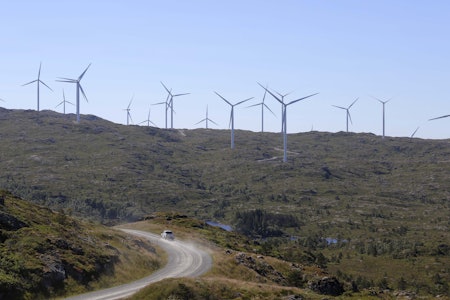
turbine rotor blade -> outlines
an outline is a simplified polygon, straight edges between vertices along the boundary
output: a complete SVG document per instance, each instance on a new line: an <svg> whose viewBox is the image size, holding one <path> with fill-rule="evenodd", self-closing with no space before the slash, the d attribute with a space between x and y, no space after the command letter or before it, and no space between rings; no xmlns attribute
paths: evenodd
<svg viewBox="0 0 450 300"><path fill-rule="evenodd" d="M38 81L39 80L34 80L32 81L22 85L23 86L25 86Z"/></svg>
<svg viewBox="0 0 450 300"><path fill-rule="evenodd" d="M250 97L250 98L243 100L233 105L236 106L250 100L254 98L255 97Z"/></svg>
<svg viewBox="0 0 450 300"><path fill-rule="evenodd" d="M172 95L171 92L171 90L170 90L166 87L162 81L159 83L161 83L166 91L171 95Z"/></svg>
<svg viewBox="0 0 450 300"><path fill-rule="evenodd" d="M349 111L347 109L347 114L349 118L351 124L353 124L352 121L351 115Z"/></svg>
<svg viewBox="0 0 450 300"><path fill-rule="evenodd" d="M370 97L375 98L373 99L377 100L381 103L384 104L390 101L392 98L386 101L384 101L376 97L372 96Z"/></svg>
<svg viewBox="0 0 450 300"><path fill-rule="evenodd" d="M260 103L255 104L245 107L248 108L253 107L265 104L262 102Z"/></svg>
<svg viewBox="0 0 450 300"><path fill-rule="evenodd" d="M275 91L279 96L283 98L287 96L293 92L292 90L291 92L284 94L284 95L276 91Z"/></svg>
<svg viewBox="0 0 450 300"><path fill-rule="evenodd" d="M276 116L274 112L264 103L263 102L263 106L267 108L274 116Z"/></svg>
<svg viewBox="0 0 450 300"><path fill-rule="evenodd" d="M415 131L412 133L411 137L412 139L420 127L417 127Z"/></svg>
<svg viewBox="0 0 450 300"><path fill-rule="evenodd" d="M171 96L174 97L188 95L191 93L181 93L183 94L177 94Z"/></svg>
<svg viewBox="0 0 450 300"><path fill-rule="evenodd" d="M79 77L78 76L78 81L80 81L83 77L89 68L91 64L91 62Z"/></svg>
<svg viewBox="0 0 450 300"><path fill-rule="evenodd" d="M346 110L348 109L340 106L332 105L332 106L340 109Z"/></svg>
<svg viewBox="0 0 450 300"><path fill-rule="evenodd" d="M216 92L213 93L215 93L222 99L231 106L233 106L231 103L222 96Z"/></svg>
<svg viewBox="0 0 450 300"><path fill-rule="evenodd" d="M259 85L265 90L273 97L279 102L283 104L283 101L276 96L269 90L265 87L263 86L258 82L258 86Z"/></svg>
<svg viewBox="0 0 450 300"><path fill-rule="evenodd" d="M446 115L438 117L430 119L429 120L429 121L439 119L450 117L450 115Z"/></svg>
<svg viewBox="0 0 450 300"><path fill-rule="evenodd" d="M353 100L355 101L347 108L349 109L356 103L359 98L359 97L355 99L357 100Z"/></svg>
<svg viewBox="0 0 450 300"><path fill-rule="evenodd" d="M43 82L44 81L39 80L40 84L41 83L45 86L52 91L53 91L48 85Z"/></svg>
<svg viewBox="0 0 450 300"><path fill-rule="evenodd" d="M265 90L262 101L263 104L264 102L266 97L267 91L268 90ZM267 84L266 87L267 89Z"/></svg>
<svg viewBox="0 0 450 300"><path fill-rule="evenodd" d="M309 95L292 101L285 105L287 106L295 103L299 101L304 100L308 98L316 95L320 93L315 93L310 95Z"/></svg>
<svg viewBox="0 0 450 300"><path fill-rule="evenodd" d="M86 101L87 103L88 101L87 97L81 85L79 85L79 88L82 94Z"/></svg>
<svg viewBox="0 0 450 300"><path fill-rule="evenodd" d="M218 124L212 120L208 118L209 121L218 126L220 125Z"/></svg>
<svg viewBox="0 0 450 300"><path fill-rule="evenodd" d="M66 78L58 77L60 79L55 81L60 82L65 82L76 83L79 81L75 79Z"/></svg>
<svg viewBox="0 0 450 300"><path fill-rule="evenodd" d="M38 81L40 78L41 68L42 62L40 62L40 64L38 74Z"/></svg>
<svg viewBox="0 0 450 300"><path fill-rule="evenodd" d="M129 109L131 105L134 98L134 94L131 99L127 108L128 109Z"/></svg>
<svg viewBox="0 0 450 300"><path fill-rule="evenodd" d="M204 121L208 120L206 119L207 118L203 119L200 121L194 124L195 125L196 125L203 122Z"/></svg>

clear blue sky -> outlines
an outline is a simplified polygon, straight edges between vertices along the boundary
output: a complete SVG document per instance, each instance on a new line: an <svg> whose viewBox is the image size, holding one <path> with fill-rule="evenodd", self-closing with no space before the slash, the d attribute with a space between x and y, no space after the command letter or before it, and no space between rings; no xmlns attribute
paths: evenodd
<svg viewBox="0 0 450 300"><path fill-rule="evenodd" d="M255 97L248 105L260 102L264 91L255 82L260 82L281 93L292 92L287 101L318 92L317 96L290 106L288 112L288 132L293 133L314 130L334 132L345 130L345 112L331 106L348 106L356 97L361 98L351 109L353 122L350 131L382 134L382 106L371 95L384 100L394 97L386 106L386 135L391 136L409 136L420 125L416 138L450 138L450 118L429 122L429 118L450 114L450 1L385 0L371 1L358 0L352 1L213 1L201 0L179 1L26 1L3 1L0 13L0 90L1 106L12 109L36 109L36 86L20 86L37 78L39 64L42 60L41 79L55 91L41 90L41 109L62 110L54 107L62 100L63 87L68 101L75 102L75 86L56 82L57 77L77 78L88 64L93 63L81 82L90 102L81 101L81 113L95 115L117 123L126 123L126 107L134 93L131 114L135 123L145 120L150 107L152 120L160 127L164 126L163 106L150 105L165 100L166 92L160 84L161 80L176 93L190 92L188 96L176 98L174 124L176 128L197 128L194 124L205 117L205 108L209 104L209 117L220 124L211 128L228 129L229 106L212 92L216 91L232 102ZM260 131L260 109L242 106L235 108L235 125L237 129ZM280 105L269 96L265 102L277 115L266 114L265 128L269 131L279 132L281 127ZM76 112L72 105L68 110Z"/></svg>

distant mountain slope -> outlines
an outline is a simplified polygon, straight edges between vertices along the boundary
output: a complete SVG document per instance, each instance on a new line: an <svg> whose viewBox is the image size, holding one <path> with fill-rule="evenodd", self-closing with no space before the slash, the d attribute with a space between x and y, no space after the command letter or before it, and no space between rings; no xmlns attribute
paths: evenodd
<svg viewBox="0 0 450 300"><path fill-rule="evenodd" d="M289 163L282 164L282 140L280 134L236 131L236 150L229 149L229 130L167 130L148 127L118 125L93 116L83 116L80 124L73 123L73 116L47 111L43 112L0 109L0 186L35 202L57 208L62 207L76 214L103 219L132 220L155 211L175 209L193 215L230 219L238 202L251 207L263 205L282 211L292 211L291 207L304 203L311 200L334 202L337 197L359 199L357 206L366 205L372 208L373 202L378 201L377 210L389 205L402 206L410 202L431 203L449 199L450 141L400 138L381 138L372 134L332 133L313 132L289 135Z"/></svg>

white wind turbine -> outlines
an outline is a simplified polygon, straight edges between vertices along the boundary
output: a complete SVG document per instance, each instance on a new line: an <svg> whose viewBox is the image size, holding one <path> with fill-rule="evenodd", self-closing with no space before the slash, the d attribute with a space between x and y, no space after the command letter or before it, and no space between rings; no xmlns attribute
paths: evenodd
<svg viewBox="0 0 450 300"><path fill-rule="evenodd" d="M277 100L279 102L282 104L282 109L283 115L282 119L283 137L284 151L283 162L287 162L287 108L288 106L318 94L318 93L313 94L294 100L287 103L284 103L282 99L281 99L275 95L269 90L260 84L258 82L258 84Z"/></svg>
<svg viewBox="0 0 450 300"><path fill-rule="evenodd" d="M155 123L150 120L151 109L149 109L147 120L145 120L139 123L140 124L147 123L147 126L151 126L149 125L152 124L156 127L158 127Z"/></svg>
<svg viewBox="0 0 450 300"><path fill-rule="evenodd" d="M359 98L356 98L356 100L346 108L344 107L333 105L331 105L337 108L342 109L346 111L346 132L350 131L349 130L349 119L352 124L352 121L350 113L350 108L356 103Z"/></svg>
<svg viewBox="0 0 450 300"><path fill-rule="evenodd" d="M129 103L129 104L126 109L124 109L127 113L127 125L129 125L131 119L131 123L132 121L132 120L130 112L130 107L132 103L134 96L135 95L133 95Z"/></svg>
<svg viewBox="0 0 450 300"><path fill-rule="evenodd" d="M45 86L52 91L53 91L51 88L40 79L41 67L42 63L40 63L38 74L38 78L35 80L34 80L22 85L23 86L29 85L30 84L36 82L37 86L37 111L39 111L40 101L40 85L41 83Z"/></svg>
<svg viewBox="0 0 450 300"><path fill-rule="evenodd" d="M198 122L193 125L196 125L200 123L205 122L206 124L206 129L208 129L208 121L216 125L218 125L217 123L212 120L208 117L208 106L207 104L206 111L206 118L205 118Z"/></svg>
<svg viewBox="0 0 450 300"><path fill-rule="evenodd" d="M80 121L80 95L80 91L87 102L88 102L87 98L81 85L80 82L83 77L90 66L91 65L90 63L87 67L77 79L64 78L60 78L60 80L55 80L59 82L74 83L76 84L76 110L77 118L76 120L78 124Z"/></svg>
<svg viewBox="0 0 450 300"><path fill-rule="evenodd" d="M234 149L234 108L236 106L250 100L254 98L254 97L249 98L233 104L226 99L222 96L216 92L214 93L218 95L218 96L228 104L231 106L230 120L231 130L231 149Z"/></svg>
<svg viewBox="0 0 450 300"><path fill-rule="evenodd" d="M261 132L264 132L264 108L266 108L275 116L274 112L265 104L265 98L267 93L266 89L263 96L262 102L252 105L248 106L248 108L250 107L261 106Z"/></svg>
<svg viewBox="0 0 450 300"><path fill-rule="evenodd" d="M54 107L56 108L61 105L63 105L63 112L65 115L66 111L66 103L68 103L74 105L74 104L66 100L64 90L63 88L63 100L57 105Z"/></svg>
<svg viewBox="0 0 450 300"><path fill-rule="evenodd" d="M162 81L161 83L167 92L168 94L168 98L170 98L168 105L166 103L166 112L168 107L170 107L171 111L171 129L173 129L173 115L174 111L173 106L173 98L176 97L180 96L189 95L190 93L174 94L171 93L172 89L169 90L164 84Z"/></svg>
<svg viewBox="0 0 450 300"><path fill-rule="evenodd" d="M382 137L384 140L385 136L385 104L392 100L392 98L389 99L385 101L383 101L375 97L372 97L381 103L383 107L383 135Z"/></svg>

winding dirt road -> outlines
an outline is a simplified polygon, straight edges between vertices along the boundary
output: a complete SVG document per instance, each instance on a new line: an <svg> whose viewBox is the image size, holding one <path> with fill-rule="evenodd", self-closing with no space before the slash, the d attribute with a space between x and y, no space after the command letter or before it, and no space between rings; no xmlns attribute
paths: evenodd
<svg viewBox="0 0 450 300"><path fill-rule="evenodd" d="M165 266L149 276L134 282L106 289L79 295L65 299L72 300L87 300L120 299L131 295L147 285L167 278L186 277L194 277L202 275L210 269L212 265L212 259L210 255L204 251L188 243L176 240L172 241L163 240L159 235L137 230L125 229L120 229L125 232L137 236L147 238L157 243L168 255L168 261Z"/></svg>

